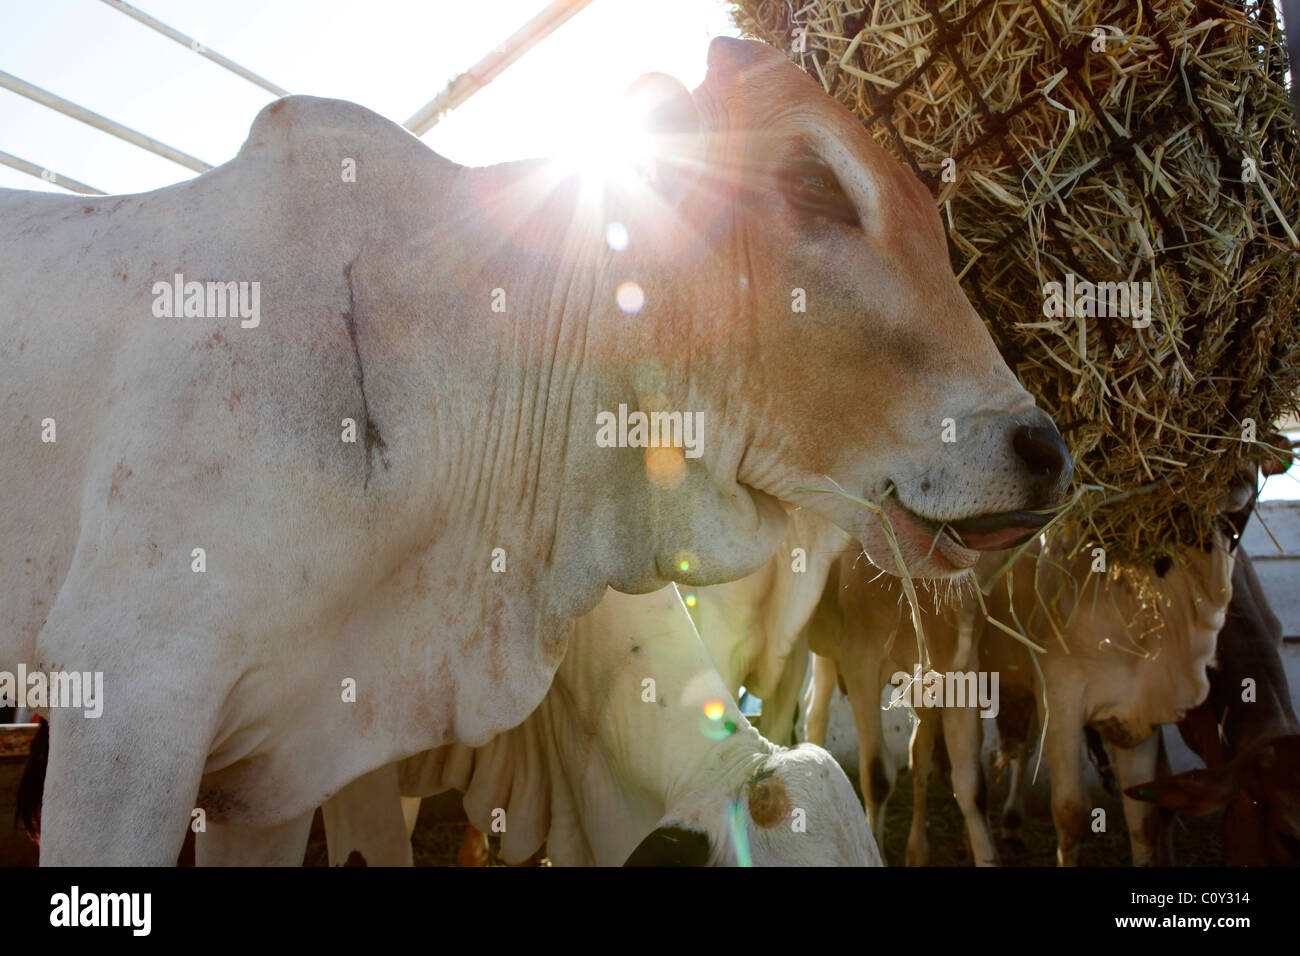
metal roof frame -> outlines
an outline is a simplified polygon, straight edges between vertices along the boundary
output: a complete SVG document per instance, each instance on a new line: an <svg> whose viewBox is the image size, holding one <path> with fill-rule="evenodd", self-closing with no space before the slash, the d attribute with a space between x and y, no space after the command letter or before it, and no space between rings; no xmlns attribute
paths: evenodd
<svg viewBox="0 0 1300 956"><path fill-rule="evenodd" d="M594 0L555 0L468 70L452 78L445 89L409 118L403 126L419 137L485 87L522 56L590 4ZM212 168L211 164L6 72L0 70L0 86L33 101L201 174ZM102 0L105 4L278 97L289 95L288 91L122 0ZM106 195L103 191L12 154L0 150L0 163L74 192L90 195Z"/></svg>

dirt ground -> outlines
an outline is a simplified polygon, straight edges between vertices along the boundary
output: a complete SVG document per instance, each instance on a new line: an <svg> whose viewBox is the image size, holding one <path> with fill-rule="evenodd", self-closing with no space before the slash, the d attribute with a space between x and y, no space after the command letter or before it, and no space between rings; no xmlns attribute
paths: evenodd
<svg viewBox="0 0 1300 956"><path fill-rule="evenodd" d="M414 859L416 866L455 866L466 820L457 792L424 801L413 839ZM971 862L962 816L946 782L936 771L927 795L931 865L968 866ZM999 840L999 850L1004 866L1051 866L1055 864L1055 833L1046 801L1030 799L1022 831L1023 842L1014 846ZM1176 818L1173 827L1176 865L1224 866L1220 833L1220 813L1201 818ZM1090 834L1081 852L1081 863L1091 866L1128 866L1130 858L1128 839L1118 799L1101 802L1111 823L1106 833ZM886 812L886 837L882 850L888 865L903 865L912 807L912 788L909 774L904 769ZM0 846L0 864L11 866L34 866L37 861L37 849L24 835L14 830ZM22 770L22 758L0 759L0 819L13 819L13 795ZM323 825L317 812L304 863L308 866L326 866L327 858ZM1006 780L990 779L990 806L998 810L1005 796ZM503 865L498 855L499 839L489 837L489 865ZM192 865L192 843L182 858Z"/></svg>
<svg viewBox="0 0 1300 956"><path fill-rule="evenodd" d="M465 818L458 793L449 793L424 801L413 839L414 859L416 866L454 866L464 833ZM971 861L961 814L944 777L937 769L928 791L928 832L932 866L969 866ZM999 850L1004 866L1051 866L1055 864L1055 834L1046 800L1030 797L1022 832L1022 842L1014 846L999 840ZM1173 824L1175 865L1221 866L1225 864L1220 835L1221 813L1201 818L1176 818ZM1127 833L1117 797L1102 801L1110 825L1107 833L1089 834L1081 853L1081 863L1090 866L1129 866L1130 857ZM912 788L909 774L904 769L886 812L886 836L882 850L888 865L903 865L912 807ZM0 819L13 819L13 796L22 771L23 757L0 759ZM32 867L37 861L37 848L22 834L14 830L0 847L0 864ZM308 866L327 865L324 829L318 812L304 862ZM990 807L1000 810L1007 784L995 774L990 779ZM489 836L489 865L503 865L498 854L499 840ZM184 861L192 864L192 845Z"/></svg>
<svg viewBox="0 0 1300 956"><path fill-rule="evenodd" d="M456 793L424 801L413 838L414 859L417 866L455 866L466 820ZM928 791L927 807L931 866L971 866L971 857L960 810L945 782L936 772ZM1019 845L999 840L998 848L1004 866L1055 866L1056 836L1048 808L1029 803ZM1224 866L1218 814L1198 819L1176 819L1173 824L1175 865ZM1082 866L1129 866L1131 852L1118 798L1103 802L1110 824L1106 833L1090 833L1081 851ZM882 850L888 865L900 866L904 864L906 840L912 811L912 786L908 773L903 771L886 811L886 836ZM318 813L305 859L306 866L325 866L327 859L323 827ZM999 808L1005 796L1005 780L990 779L990 806ZM499 840L489 837L490 866L504 866L498 854Z"/></svg>
<svg viewBox="0 0 1300 956"><path fill-rule="evenodd" d="M464 838L465 826L468 821L460 804L461 794L451 792L423 801L412 839L414 864L418 866L455 866L457 853ZM304 860L304 866L326 866L328 858L322 819L318 810ZM489 866L505 866L499 855L499 837L489 836Z"/></svg>
<svg viewBox="0 0 1300 956"><path fill-rule="evenodd" d="M972 862L961 812L946 782L936 774L929 786L927 796L928 837L931 866L972 866ZM1055 866L1056 834L1046 802L1029 800L1018 844L998 839L998 849L1002 866ZM1221 813L1199 818L1178 817L1172 822L1175 866L1221 866L1225 864L1220 833ZM1118 797L1098 803L1106 810L1107 832L1089 833L1080 853L1081 866L1130 866L1131 857L1128 835ZM897 788L886 808L886 834L882 851L888 865L903 866L913 803L912 782L905 770L899 776ZM1000 833L997 823L1006 793L1006 781L992 778L989 783L994 835Z"/></svg>

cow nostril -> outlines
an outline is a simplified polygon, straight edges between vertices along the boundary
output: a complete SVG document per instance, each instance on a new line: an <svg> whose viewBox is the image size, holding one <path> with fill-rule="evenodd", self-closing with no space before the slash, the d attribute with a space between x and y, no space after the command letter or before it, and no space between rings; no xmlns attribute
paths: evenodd
<svg viewBox="0 0 1300 956"><path fill-rule="evenodd" d="M1013 436L1013 448L1016 455L1023 463L1032 478L1046 484L1054 484L1072 464L1068 451L1058 431L1053 426L1029 425L1018 427Z"/></svg>

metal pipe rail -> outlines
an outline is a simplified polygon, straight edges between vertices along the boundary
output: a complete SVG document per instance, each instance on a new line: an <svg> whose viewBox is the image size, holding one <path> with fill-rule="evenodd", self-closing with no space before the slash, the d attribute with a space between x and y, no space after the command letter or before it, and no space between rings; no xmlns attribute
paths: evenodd
<svg viewBox="0 0 1300 956"><path fill-rule="evenodd" d="M36 86L0 70L0 86L10 90L89 125L200 173L209 170L212 166L194 157Z"/></svg>
<svg viewBox="0 0 1300 956"><path fill-rule="evenodd" d="M288 91L269 81L222 55L209 49L201 43L121 0L101 0L106 4L206 58L278 97L289 95Z"/></svg>
<svg viewBox="0 0 1300 956"><path fill-rule="evenodd" d="M555 0L547 8L533 18L468 70L454 77L443 91L413 114L403 125L416 136L421 136L440 121L446 115L489 84L509 66L592 2L592 0Z"/></svg>
<svg viewBox="0 0 1300 956"><path fill-rule="evenodd" d="M44 167L42 167L6 152L0 150L0 163L14 169L28 174L74 192L90 195L107 195L105 192Z"/></svg>

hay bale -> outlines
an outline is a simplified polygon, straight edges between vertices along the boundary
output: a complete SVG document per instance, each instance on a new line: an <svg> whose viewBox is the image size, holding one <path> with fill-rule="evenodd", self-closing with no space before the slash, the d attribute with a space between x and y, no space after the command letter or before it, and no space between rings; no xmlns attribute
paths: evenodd
<svg viewBox="0 0 1300 956"><path fill-rule="evenodd" d="M1300 158L1284 81L1286 55L1270 1L1259 6L1164 0L1143 3L988 0L739 0L732 12L741 29L782 49L862 120L880 143L913 168L934 192L949 230L954 267L1009 364L1061 428L1076 458L1076 499L1066 519L1117 563L1145 563L1178 543L1206 542L1216 502L1251 455L1249 419L1261 441L1275 421L1295 411L1300 382L1300 241ZM1150 293L1150 326L1136 329L1128 318L1044 314L1048 283L1067 283L1067 272L1083 283L1146 282ZM1078 311L1125 305L1113 286L1107 295L1077 298Z"/></svg>

